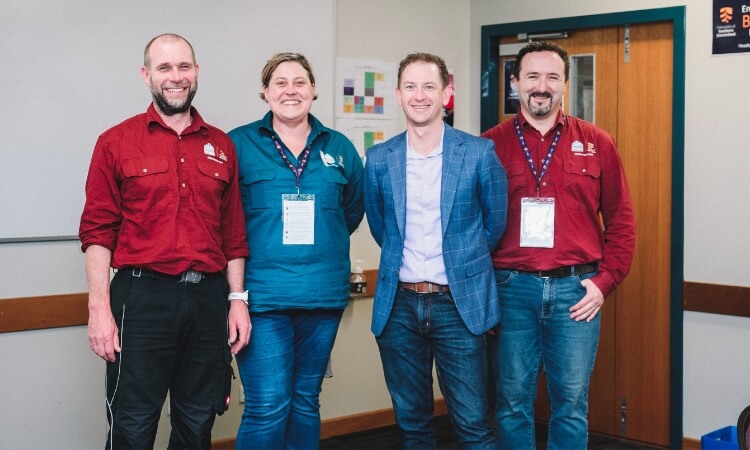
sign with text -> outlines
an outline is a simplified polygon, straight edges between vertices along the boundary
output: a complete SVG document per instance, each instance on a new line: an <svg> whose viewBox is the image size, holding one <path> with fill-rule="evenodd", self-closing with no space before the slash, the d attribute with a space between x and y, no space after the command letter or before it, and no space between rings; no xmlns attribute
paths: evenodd
<svg viewBox="0 0 750 450"><path fill-rule="evenodd" d="M713 0L713 39L712 54L720 54L750 52L750 0Z"/></svg>

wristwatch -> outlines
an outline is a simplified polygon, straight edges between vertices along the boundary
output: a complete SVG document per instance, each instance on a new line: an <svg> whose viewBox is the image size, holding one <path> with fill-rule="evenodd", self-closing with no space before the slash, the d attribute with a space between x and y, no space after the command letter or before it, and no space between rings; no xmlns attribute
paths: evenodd
<svg viewBox="0 0 750 450"><path fill-rule="evenodd" d="M243 291L245 292L234 292L229 294L228 299L230 301L238 300L242 300L245 304L249 306L249 295L248 291Z"/></svg>

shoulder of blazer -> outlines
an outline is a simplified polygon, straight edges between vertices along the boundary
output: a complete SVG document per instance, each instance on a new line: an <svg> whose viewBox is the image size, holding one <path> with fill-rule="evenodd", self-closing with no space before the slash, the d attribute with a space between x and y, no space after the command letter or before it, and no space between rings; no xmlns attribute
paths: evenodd
<svg viewBox="0 0 750 450"><path fill-rule="evenodd" d="M385 158L387 154L388 154L401 148L405 150L406 146L406 132L402 132L384 142L374 145L367 150L368 155L372 151L372 156L377 158L381 157Z"/></svg>
<svg viewBox="0 0 750 450"><path fill-rule="evenodd" d="M456 143L467 143L481 145L491 142L491 140L480 136L476 136L471 134L454 128L447 125L445 125L445 136L444 140L448 142L448 139L455 140Z"/></svg>
<svg viewBox="0 0 750 450"><path fill-rule="evenodd" d="M391 151L396 151L401 149L406 150L406 131L403 131L382 144L383 146L388 148Z"/></svg>
<svg viewBox="0 0 750 450"><path fill-rule="evenodd" d="M487 139L472 135L463 131L454 128L448 125L445 125L444 142L444 147L449 148L455 146L461 146L465 144L480 145L484 143Z"/></svg>

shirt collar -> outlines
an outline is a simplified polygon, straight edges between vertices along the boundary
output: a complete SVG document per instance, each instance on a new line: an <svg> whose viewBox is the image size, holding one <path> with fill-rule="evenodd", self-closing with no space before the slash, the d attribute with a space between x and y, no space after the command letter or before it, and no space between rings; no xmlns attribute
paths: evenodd
<svg viewBox="0 0 750 450"><path fill-rule="evenodd" d="M424 159L432 157L442 155L444 146L445 124L443 123L440 141L438 143L437 147L431 151L428 155L424 156L412 149L409 143L408 133L405 134L406 140L407 158L418 159Z"/></svg>
<svg viewBox="0 0 750 450"><path fill-rule="evenodd" d="M207 133L207 125L195 108L191 106L190 110L191 120L192 118L191 124L180 134L184 135L200 131L202 135ZM152 102L148 108L146 114L146 122L149 130L153 130L157 125L165 129L172 130L163 120L156 110L154 105Z"/></svg>
<svg viewBox="0 0 750 450"><path fill-rule="evenodd" d="M529 132L534 131L538 131L525 117L520 110L517 115L519 123L524 131ZM565 117L561 108L558 112L555 126L550 129L549 133L557 130L564 126L565 122Z"/></svg>
<svg viewBox="0 0 750 450"><path fill-rule="evenodd" d="M326 133L327 131L320 121L308 112L308 119L311 129L308 139L308 144L313 139L315 139L319 134ZM270 135L276 134L273 128L273 113L269 110L261 120L260 129L263 133Z"/></svg>

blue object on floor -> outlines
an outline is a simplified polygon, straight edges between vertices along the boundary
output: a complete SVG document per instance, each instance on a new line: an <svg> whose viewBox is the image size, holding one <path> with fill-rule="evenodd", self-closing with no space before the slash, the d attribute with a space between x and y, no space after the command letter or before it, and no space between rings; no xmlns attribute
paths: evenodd
<svg viewBox="0 0 750 450"><path fill-rule="evenodd" d="M701 450L739 450L739 444L737 438L737 433L736 426L728 426L723 428L716 430L706 434L701 437Z"/></svg>

